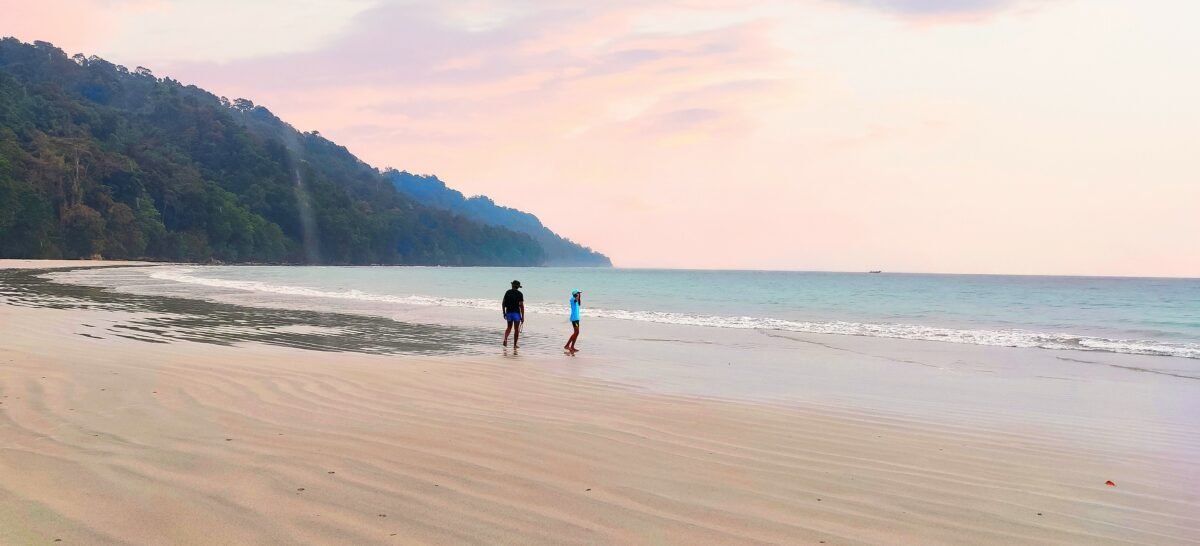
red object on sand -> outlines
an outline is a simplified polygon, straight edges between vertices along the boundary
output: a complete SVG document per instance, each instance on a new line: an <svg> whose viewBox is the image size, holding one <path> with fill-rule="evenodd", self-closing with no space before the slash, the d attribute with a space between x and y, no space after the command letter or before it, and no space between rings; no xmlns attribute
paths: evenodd
<svg viewBox="0 0 1200 546"><path fill-rule="evenodd" d="M1106 484L1106 485L1115 487L1116 484L1112 481L1110 480L1105 482Z"/></svg>

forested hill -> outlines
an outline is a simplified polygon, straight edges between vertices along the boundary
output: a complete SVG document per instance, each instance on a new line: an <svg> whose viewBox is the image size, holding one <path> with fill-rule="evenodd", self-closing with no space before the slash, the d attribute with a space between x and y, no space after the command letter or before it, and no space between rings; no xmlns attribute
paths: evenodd
<svg viewBox="0 0 1200 546"><path fill-rule="evenodd" d="M45 42L28 44L8 37L0 41L0 257L67 258L87 257L164 259L181 261L268 262L370 264L541 265L547 254L531 236L418 203L396 190L382 174L318 133L300 133L263 108L243 99L231 101L141 68L130 70L96 57L72 56Z"/></svg>
<svg viewBox="0 0 1200 546"><path fill-rule="evenodd" d="M487 196L475 196L467 198L460 192L449 187L435 176L416 175L403 171L389 170L384 173L396 188L422 204L456 213L485 224L502 227L528 234L540 243L546 254L546 264L562 266L597 266L608 267L612 265L608 257L560 236L544 226L536 216L516 209L500 206Z"/></svg>

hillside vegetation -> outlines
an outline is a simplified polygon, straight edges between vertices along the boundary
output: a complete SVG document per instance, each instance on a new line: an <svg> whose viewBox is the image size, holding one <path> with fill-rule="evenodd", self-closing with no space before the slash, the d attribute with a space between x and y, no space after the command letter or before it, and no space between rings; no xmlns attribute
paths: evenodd
<svg viewBox="0 0 1200 546"><path fill-rule="evenodd" d="M602 254L558 235L543 225L535 215L515 209L498 205L488 196L465 197L462 193L449 187L435 176L421 176L402 171L391 170L384 173L395 187L421 204L455 213L484 224L502 227L530 235L540 244L545 252L546 265L567 266L612 266L610 259Z"/></svg>
<svg viewBox="0 0 1200 546"><path fill-rule="evenodd" d="M547 252L529 235L421 204L400 192L380 172L315 132L300 133L267 110L244 99L230 100L138 67L131 70L96 57L69 56L49 43L0 39L0 258L141 258L184 261L267 262L360 264L542 265Z"/></svg>

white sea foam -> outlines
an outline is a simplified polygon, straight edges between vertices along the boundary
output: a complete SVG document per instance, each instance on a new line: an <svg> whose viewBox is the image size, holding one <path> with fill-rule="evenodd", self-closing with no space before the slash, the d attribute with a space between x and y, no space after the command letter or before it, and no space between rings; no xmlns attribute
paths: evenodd
<svg viewBox="0 0 1200 546"><path fill-rule="evenodd" d="M1092 351L1194 358L1200 359L1200 343L1170 343L1146 340L1111 339L1063 333L1050 333L1016 329L995 330L946 328L922 325L856 322L850 321L793 321L763 317L710 315L655 311L635 311L592 307L587 310L588 316L642 322L742 329L759 329L807 333L847 335L937 341L981 345ZM296 296L341 299L409 305L471 308L493 310L497 301L490 299L453 298L422 295L398 296L367 293L358 290L330 291L304 287L280 285L257 281L217 279L193 275L194 270L181 266L155 269L150 275L154 279L220 288ZM566 314L567 306L528 304L525 310L535 314Z"/></svg>

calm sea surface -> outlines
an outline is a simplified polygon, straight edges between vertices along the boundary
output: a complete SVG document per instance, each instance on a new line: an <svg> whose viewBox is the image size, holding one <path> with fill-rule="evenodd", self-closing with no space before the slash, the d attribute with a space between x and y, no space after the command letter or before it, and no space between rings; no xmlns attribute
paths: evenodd
<svg viewBox="0 0 1200 546"><path fill-rule="evenodd" d="M1156 279L963 275L548 268L309 267L255 266L163 266L159 267L82 270L61 274L63 280L126 289L205 298L217 293L267 296L285 307L291 300L336 311L353 309L368 301L374 307L422 305L498 310L500 298L513 278L522 281L529 314L565 315L571 289L584 291L585 316L644 322L931 340L972 344L1085 350L1200 358L1200 279Z"/></svg>

